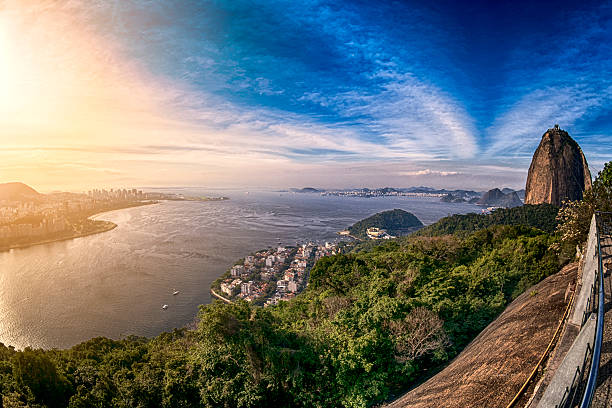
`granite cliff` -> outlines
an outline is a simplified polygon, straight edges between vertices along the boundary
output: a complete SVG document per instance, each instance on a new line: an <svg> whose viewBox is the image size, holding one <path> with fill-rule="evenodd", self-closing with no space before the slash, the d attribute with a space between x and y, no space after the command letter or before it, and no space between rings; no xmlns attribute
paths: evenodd
<svg viewBox="0 0 612 408"><path fill-rule="evenodd" d="M536 204L547 203L559 206L565 200L582 200L584 190L591 188L591 177L586 159L578 144L573 140L567 132L556 126L547 130L534 154L528 173L525 197L525 204Z"/></svg>

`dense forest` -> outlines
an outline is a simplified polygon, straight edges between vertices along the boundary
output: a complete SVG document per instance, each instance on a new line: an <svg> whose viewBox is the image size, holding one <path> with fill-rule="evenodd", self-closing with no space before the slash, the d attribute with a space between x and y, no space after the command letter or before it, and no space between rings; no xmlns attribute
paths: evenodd
<svg viewBox="0 0 612 408"><path fill-rule="evenodd" d="M304 293L276 307L262 308L243 302L228 304L218 302L200 307L199 326L196 330L181 329L150 339L132 337L118 341L96 338L66 350L23 350L0 347L0 383L4 407L367 407L396 395L436 371L456 355L519 294L531 285L557 271L564 258L549 249L556 238L542 229L540 214L553 209L525 206L523 216L517 208L510 210L510 217L536 223L541 229L526 225L495 225L516 223L500 218L499 212L484 216L483 228L469 233L459 224L456 233L444 223L430 227L429 236L409 236L319 260L311 272L310 284Z"/></svg>
<svg viewBox="0 0 612 408"><path fill-rule="evenodd" d="M437 222L420 230L417 234L425 236L434 236L448 234L454 234L465 235L480 229L495 225L528 225L550 233L554 232L558 224L557 217L559 211L559 207L548 204L542 204L538 205L526 205L518 207L508 208L498 208L488 214L480 214L474 213L455 215L443 218Z"/></svg>

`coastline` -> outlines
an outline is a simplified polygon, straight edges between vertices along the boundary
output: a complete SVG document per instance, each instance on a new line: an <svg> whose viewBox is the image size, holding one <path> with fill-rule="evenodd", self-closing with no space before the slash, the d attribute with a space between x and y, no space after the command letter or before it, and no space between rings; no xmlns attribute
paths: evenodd
<svg viewBox="0 0 612 408"><path fill-rule="evenodd" d="M95 217L100 215L106 213L119 210L123 210L123 209L139 207L148 205L157 204L160 202L158 201L148 201L144 202L139 202L138 204L117 208L109 209L97 212L86 217L89 219L93 221L104 221L102 220L92 220L92 217Z"/></svg>
<svg viewBox="0 0 612 408"><path fill-rule="evenodd" d="M105 232L109 231L117 227L117 224L113 223L109 221L99 221L105 223L104 227L91 231L84 232L80 233L74 233L70 235L66 236L59 237L46 239L39 241L33 242L0 247L0 252L4 252L9 251L13 249L21 249L30 247L40 245L63 241L87 236Z"/></svg>
<svg viewBox="0 0 612 408"><path fill-rule="evenodd" d="M215 290L211 288L210 290L212 295L221 300L227 303L232 303L232 301L220 295L214 291Z"/></svg>
<svg viewBox="0 0 612 408"><path fill-rule="evenodd" d="M158 203L155 200L150 202L140 203L137 205L131 205L119 208L115 208L98 212L88 216L85 219L96 223L97 224L95 229L84 232L78 232L74 231L69 235L51 238L43 239L39 241L16 244L5 246L0 246L0 252L5 252L14 249L21 249L30 247L40 245L69 240L88 236L110 231L116 228L118 225L110 221L102 220L93 220L92 218L108 212L149 205Z"/></svg>

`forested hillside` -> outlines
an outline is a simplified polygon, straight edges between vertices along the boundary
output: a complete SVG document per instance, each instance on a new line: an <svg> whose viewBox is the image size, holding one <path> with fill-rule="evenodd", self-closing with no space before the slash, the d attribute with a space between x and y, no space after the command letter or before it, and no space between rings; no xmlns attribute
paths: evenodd
<svg viewBox="0 0 612 408"><path fill-rule="evenodd" d="M450 360L518 295L531 285L558 270L560 262L556 252L548 250L554 238L544 231L527 226L491 226L474 232L431 237L409 236L354 253L323 258L313 268L308 289L291 301L269 308L256 307L244 302L229 304L218 302L201 307L199 328L193 331L179 330L150 339L134 338L118 341L96 338L67 350L17 352L9 348L0 348L0 384L5 406L102 407L367 407L404 390Z"/></svg>
<svg viewBox="0 0 612 408"><path fill-rule="evenodd" d="M443 218L437 222L418 231L417 235L430 236L435 236L447 234L460 234L464 235L493 225L525 225L534 227L550 233L554 232L557 226L558 222L556 218L559 210L559 207L548 204L542 204L538 205L526 205L518 207L508 208L499 208L488 214L479 214L475 213L463 214L458 214Z"/></svg>

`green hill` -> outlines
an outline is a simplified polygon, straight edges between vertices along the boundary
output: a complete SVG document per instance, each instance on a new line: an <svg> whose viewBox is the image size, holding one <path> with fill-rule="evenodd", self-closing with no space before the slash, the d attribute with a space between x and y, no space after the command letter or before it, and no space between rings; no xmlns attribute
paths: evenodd
<svg viewBox="0 0 612 408"><path fill-rule="evenodd" d="M466 234L495 225L522 225L537 228L548 233L553 233L558 223L556 219L559 209L560 208L549 204L541 204L539 205L526 205L518 207L497 209L489 214L482 214L474 213L458 215L454 215L440 219L439 221L420 230L415 234L423 236L436 236L450 234Z"/></svg>
<svg viewBox="0 0 612 408"><path fill-rule="evenodd" d="M396 236L402 236L412 232L424 226L419 219L411 213L400 209L393 209L375 214L356 223L347 229L352 233L350 234L359 238L367 238L366 229L374 227L386 230L389 235Z"/></svg>

